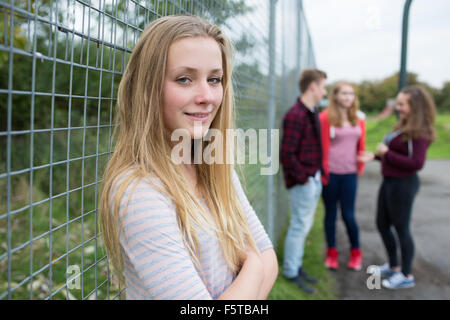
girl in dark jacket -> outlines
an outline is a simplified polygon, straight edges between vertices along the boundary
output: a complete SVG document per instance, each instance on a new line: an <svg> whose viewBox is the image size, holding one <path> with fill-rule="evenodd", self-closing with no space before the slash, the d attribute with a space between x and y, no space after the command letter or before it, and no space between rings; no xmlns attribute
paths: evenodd
<svg viewBox="0 0 450 320"><path fill-rule="evenodd" d="M419 86L410 86L401 90L397 97L397 103L396 108L399 118L394 130L385 137L384 142L379 144L377 148L377 156L367 153L361 157L368 161L374 158L381 161L383 179L378 196L376 223L388 256L388 262L374 269L374 271L387 278L381 282L383 286L390 289L410 288L416 285L412 273L412 265L414 254L414 244L410 228L411 214L415 197L419 189L420 181L417 172L424 166L427 149L431 142L435 140L435 131L434 127L435 115L435 105L431 97L425 89ZM399 239L401 256L401 265L398 260L396 242L392 228L393 227Z"/></svg>

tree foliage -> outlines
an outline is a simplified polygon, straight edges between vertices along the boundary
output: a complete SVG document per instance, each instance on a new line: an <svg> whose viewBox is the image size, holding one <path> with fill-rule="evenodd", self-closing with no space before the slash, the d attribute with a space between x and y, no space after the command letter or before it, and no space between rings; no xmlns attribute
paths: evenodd
<svg viewBox="0 0 450 320"><path fill-rule="evenodd" d="M371 113L378 113L385 108L387 100L391 98L395 98L398 92L398 82L399 74L398 72L381 80L370 81L365 80L358 83L354 83L357 95L360 101L361 108L364 112ZM438 111L450 111L450 83L448 82L440 89L435 88L426 83L419 80L419 75L411 72L412 73L408 73L408 85L422 85L430 92L436 103Z"/></svg>

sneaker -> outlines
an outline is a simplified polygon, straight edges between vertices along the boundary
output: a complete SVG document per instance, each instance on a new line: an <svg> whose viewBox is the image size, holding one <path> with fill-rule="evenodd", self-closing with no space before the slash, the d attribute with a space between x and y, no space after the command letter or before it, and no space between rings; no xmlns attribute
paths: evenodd
<svg viewBox="0 0 450 320"><path fill-rule="evenodd" d="M335 270L337 270L338 266L338 251L335 249L337 248L329 248L327 251L325 259L325 266L330 269Z"/></svg>
<svg viewBox="0 0 450 320"><path fill-rule="evenodd" d="M350 258L347 267L349 268L356 271L360 271L362 268L362 251L359 249L355 248L351 250Z"/></svg>
<svg viewBox="0 0 450 320"><path fill-rule="evenodd" d="M303 268L304 267L300 267L299 270L298 275L302 278L306 280L307 282L312 283L314 284L318 282L318 280L307 274Z"/></svg>
<svg viewBox="0 0 450 320"><path fill-rule="evenodd" d="M301 290L308 294L314 294L315 292L315 290L307 285L303 280L301 276L297 275L299 276L297 276L293 278L286 278L289 280L296 283Z"/></svg>
<svg viewBox="0 0 450 320"><path fill-rule="evenodd" d="M395 272L391 277L382 281L382 285L386 288L391 289L395 289L410 288L415 286L414 276L411 279L407 277L401 272Z"/></svg>
<svg viewBox="0 0 450 320"><path fill-rule="evenodd" d="M396 273L396 271L392 270L390 267L389 263L385 263L385 264L378 266L370 266L367 270L367 271L369 274L373 274L377 273L382 277L390 277Z"/></svg>

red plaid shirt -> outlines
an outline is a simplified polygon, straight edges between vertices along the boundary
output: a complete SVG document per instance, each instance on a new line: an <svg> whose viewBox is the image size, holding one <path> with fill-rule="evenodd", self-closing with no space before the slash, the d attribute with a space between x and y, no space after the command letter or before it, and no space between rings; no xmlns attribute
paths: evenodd
<svg viewBox="0 0 450 320"><path fill-rule="evenodd" d="M317 171L321 169L321 164L322 158L320 140L320 124L317 117L318 110L315 112L310 111L299 98L297 102L288 110L283 119L283 133L280 157L282 164L286 188L290 188L297 184L303 184L307 182L309 176L314 176Z"/></svg>

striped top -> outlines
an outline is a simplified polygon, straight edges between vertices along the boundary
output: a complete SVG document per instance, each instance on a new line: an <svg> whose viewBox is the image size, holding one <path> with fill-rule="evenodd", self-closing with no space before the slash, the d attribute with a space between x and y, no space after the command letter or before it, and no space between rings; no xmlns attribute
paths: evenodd
<svg viewBox="0 0 450 320"><path fill-rule="evenodd" d="M201 271L195 267L183 242L182 235L177 222L174 202L166 195L160 192L147 181L142 179L130 184L121 199L119 214L122 224L122 230L120 234L120 246L124 264L124 271L127 299L175 299L179 300L198 299L216 299L230 286L234 279L234 275L228 267L216 236L214 232L207 232L198 227L197 234L201 252ZM244 193L237 174L233 172L233 183L245 213L253 237L260 252L273 247L272 243ZM163 186L158 178L152 177L153 181L159 186ZM129 203L125 215L123 210L128 199ZM207 209L206 200L202 200L203 206Z"/></svg>

